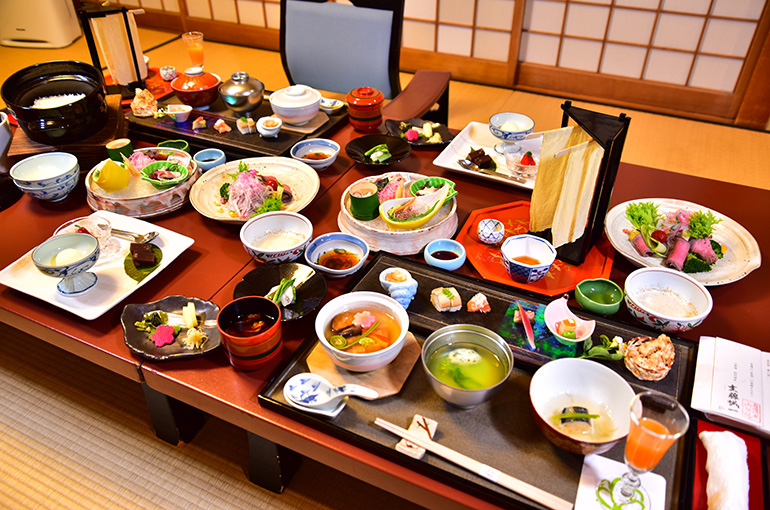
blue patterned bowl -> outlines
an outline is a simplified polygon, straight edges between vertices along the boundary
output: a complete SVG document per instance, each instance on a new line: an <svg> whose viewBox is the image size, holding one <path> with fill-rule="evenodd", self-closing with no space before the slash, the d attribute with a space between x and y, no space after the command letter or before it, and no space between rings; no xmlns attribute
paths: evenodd
<svg viewBox="0 0 770 510"><path fill-rule="evenodd" d="M34 186L30 187L19 184L14 181L17 187L23 192L33 198L45 201L55 202L66 198L75 188L79 179L79 172L76 172L65 180L59 182L45 187L38 187Z"/></svg>
<svg viewBox="0 0 770 510"><path fill-rule="evenodd" d="M495 137L507 142L520 141L533 131L534 127L534 121L529 117L523 114L508 112L494 114L489 120L489 127L490 131Z"/></svg>
<svg viewBox="0 0 770 510"><path fill-rule="evenodd" d="M79 233L72 233L55 236L48 239L33 250L32 255L33 262L39 271L48 276L63 279L56 285L60 293L68 296L79 295L93 287L97 281L97 276L87 271L97 262L100 251L97 239L89 234Z"/></svg>
<svg viewBox="0 0 770 510"><path fill-rule="evenodd" d="M305 259L312 268L330 278L338 278L352 275L363 267L368 257L370 249L367 243L359 237L354 235L340 232L332 232L320 236L312 240L305 251ZM328 252L337 250L343 250L354 255L358 258L358 262L351 267L343 269L335 269L319 264L320 257Z"/></svg>
<svg viewBox="0 0 770 510"><path fill-rule="evenodd" d="M17 186L28 188L45 188L55 186L67 182L74 176L79 175L79 166L77 157L71 154L62 152L51 152L31 156L20 161L12 166L10 174Z"/></svg>
<svg viewBox="0 0 770 510"><path fill-rule="evenodd" d="M508 237L501 246L501 253L504 267L513 280L522 283L531 283L542 279L548 272L556 257L556 251L548 240L527 234Z"/></svg>

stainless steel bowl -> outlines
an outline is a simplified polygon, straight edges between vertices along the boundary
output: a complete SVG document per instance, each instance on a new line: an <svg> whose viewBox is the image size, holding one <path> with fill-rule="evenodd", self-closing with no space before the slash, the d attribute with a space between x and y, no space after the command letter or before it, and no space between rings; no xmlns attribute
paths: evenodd
<svg viewBox="0 0 770 510"><path fill-rule="evenodd" d="M489 329L479 326L467 324L459 324L446 326L435 331L423 342L421 358L423 367L430 384L439 396L453 406L465 409L474 407L490 399L499 392L509 378L513 368L514 362L513 354L510 347L503 338ZM480 346L488 349L496 355L504 365L506 373L502 381L493 386L484 389L476 390L459 389L445 384L432 374L428 368L428 361L439 348L456 343L468 343Z"/></svg>
<svg viewBox="0 0 770 510"><path fill-rule="evenodd" d="M246 114L257 109L263 100L264 86L260 80L250 77L248 73L244 72L237 72L232 75L230 79L220 85L219 90L220 96L229 109L240 114Z"/></svg>

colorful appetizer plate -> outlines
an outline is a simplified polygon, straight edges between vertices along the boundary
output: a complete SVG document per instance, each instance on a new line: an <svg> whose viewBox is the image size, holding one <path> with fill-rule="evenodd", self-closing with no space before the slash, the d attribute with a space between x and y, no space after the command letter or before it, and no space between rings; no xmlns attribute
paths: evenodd
<svg viewBox="0 0 770 510"><path fill-rule="evenodd" d="M633 228L625 214L628 204L634 202L652 202L658 205L658 211L664 215L681 209L687 211L709 211L721 220L714 228L713 239L728 248L723 258L716 263L709 272L689 274L704 286L722 285L739 280L761 265L761 255L759 245L752 235L740 224L717 211L684 200L653 198L646 198L625 202L612 208L607 215L605 223L605 234L614 248L636 266L641 267L664 266L664 259L659 257L642 257L634 248L623 230Z"/></svg>

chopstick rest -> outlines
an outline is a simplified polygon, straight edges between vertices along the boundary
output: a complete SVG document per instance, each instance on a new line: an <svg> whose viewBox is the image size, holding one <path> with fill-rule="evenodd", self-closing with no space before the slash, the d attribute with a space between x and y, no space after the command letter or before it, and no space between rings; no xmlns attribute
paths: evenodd
<svg viewBox="0 0 770 510"><path fill-rule="evenodd" d="M408 430L410 432L430 440L434 437L438 426L438 422L429 418L416 414L413 418ZM423 457L426 451L425 449L410 442L406 439L402 438L395 446L396 450L409 456L419 460Z"/></svg>
<svg viewBox="0 0 770 510"><path fill-rule="evenodd" d="M437 455L508 489L554 510L568 510L574 508L572 503L532 485L517 479L500 471L433 441L416 435L398 426L380 418L376 418L374 423L382 428L407 440Z"/></svg>

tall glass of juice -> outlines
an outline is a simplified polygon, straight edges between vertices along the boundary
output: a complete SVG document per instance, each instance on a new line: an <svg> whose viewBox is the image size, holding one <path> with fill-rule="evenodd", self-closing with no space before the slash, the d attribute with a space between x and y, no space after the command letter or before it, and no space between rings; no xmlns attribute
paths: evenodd
<svg viewBox="0 0 770 510"><path fill-rule="evenodd" d="M182 38L188 52L188 54L194 66L203 67L204 62L203 43L203 33L195 31L183 33Z"/></svg>
<svg viewBox="0 0 770 510"><path fill-rule="evenodd" d="M641 485L640 475L654 469L672 444L687 431L689 424L689 415L674 397L655 391L646 391L635 396L631 402L630 415L630 426L625 448L625 463L629 471L615 482L611 482L613 501L617 504L627 504L631 502L644 502L644 508L648 510L652 508L649 496Z"/></svg>

